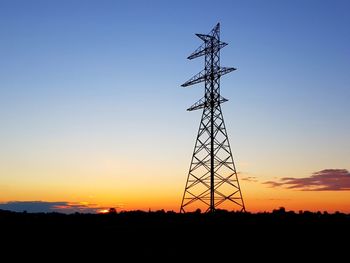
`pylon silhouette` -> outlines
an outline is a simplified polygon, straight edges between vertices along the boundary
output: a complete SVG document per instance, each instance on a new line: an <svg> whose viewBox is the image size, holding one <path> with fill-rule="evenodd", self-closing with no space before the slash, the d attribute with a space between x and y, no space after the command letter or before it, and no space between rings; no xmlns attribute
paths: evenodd
<svg viewBox="0 0 350 263"><path fill-rule="evenodd" d="M220 95L220 77L237 69L234 68L220 67L220 49L228 44L220 41L220 24L218 23L209 34L195 34L205 42L188 57L190 60L201 56L205 57L205 69L180 86L185 87L196 84L201 82L205 83L205 96L186 110L190 111L203 109L202 116L192 158L185 188L181 205L180 212L192 211L198 209L203 209L207 212L212 212L219 208L228 210L245 211L245 207L231 150L221 108L221 104L228 100Z"/></svg>

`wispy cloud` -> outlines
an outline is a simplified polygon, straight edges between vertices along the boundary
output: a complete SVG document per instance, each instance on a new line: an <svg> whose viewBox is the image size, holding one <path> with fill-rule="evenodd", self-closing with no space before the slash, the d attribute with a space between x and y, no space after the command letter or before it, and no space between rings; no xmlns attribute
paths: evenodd
<svg viewBox="0 0 350 263"><path fill-rule="evenodd" d="M34 201L9 201L11 202L0 203L0 209L4 210L8 210L17 212L21 212L26 211L30 213L44 212L45 213L49 212L72 213L78 212L81 213L97 213L102 210L107 209L106 207L102 207L95 204L91 204L86 202L79 202L74 203L70 202L56 202Z"/></svg>
<svg viewBox="0 0 350 263"><path fill-rule="evenodd" d="M246 181L251 182L258 182L257 178L255 177L243 177L240 179Z"/></svg>
<svg viewBox="0 0 350 263"><path fill-rule="evenodd" d="M343 191L350 190L350 174L348 170L344 169L324 169L326 170L319 171L312 174L311 176L302 178L286 177L282 178L278 181L268 181L263 183L273 187L277 187L284 186L289 189L294 189L308 191Z"/></svg>

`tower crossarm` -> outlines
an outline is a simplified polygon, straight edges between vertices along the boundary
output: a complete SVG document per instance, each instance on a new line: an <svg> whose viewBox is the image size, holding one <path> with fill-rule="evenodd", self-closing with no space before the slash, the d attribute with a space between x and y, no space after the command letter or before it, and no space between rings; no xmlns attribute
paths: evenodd
<svg viewBox="0 0 350 263"><path fill-rule="evenodd" d="M219 50L229 44L225 43L226 42L219 42L218 44L214 44L214 46L207 46L207 48L204 42L199 48L197 48L189 57L188 55L187 59L191 59L190 60L204 55L210 53L212 48Z"/></svg>
<svg viewBox="0 0 350 263"><path fill-rule="evenodd" d="M207 42L212 40L216 40L216 39L213 35L201 34L197 34L195 35L204 41Z"/></svg>
<svg viewBox="0 0 350 263"><path fill-rule="evenodd" d="M220 67L219 70L215 70L213 73L207 70L203 70L194 76L186 82L180 86L185 87L192 85L202 82L211 77L211 74L213 74L214 79L216 79L223 75L224 75L233 71L237 69L236 68L230 67Z"/></svg>
<svg viewBox="0 0 350 263"><path fill-rule="evenodd" d="M181 85L182 87L186 87L192 85L205 81L206 77L207 77L206 72L207 71L203 70L197 74L188 80L188 81Z"/></svg>
<svg viewBox="0 0 350 263"><path fill-rule="evenodd" d="M186 110L189 111L191 111L198 110L203 108L211 106L210 105L210 101L205 99L205 97L203 97L195 103L190 107ZM229 100L223 97L221 95L220 98L214 102L214 104L215 106L223 103Z"/></svg>

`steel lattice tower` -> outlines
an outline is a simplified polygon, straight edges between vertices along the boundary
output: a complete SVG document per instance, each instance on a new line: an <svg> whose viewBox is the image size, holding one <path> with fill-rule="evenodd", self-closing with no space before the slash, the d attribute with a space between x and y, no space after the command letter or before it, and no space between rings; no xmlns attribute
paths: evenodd
<svg viewBox="0 0 350 263"><path fill-rule="evenodd" d="M186 110L190 111L203 109L202 116L196 141L181 205L180 212L192 211L199 208L205 209L206 212L212 212L219 208L228 210L245 211L245 207L229 142L221 108L221 104L228 100L220 95L220 77L235 70L236 68L220 67L220 49L228 44L220 41L220 24L218 23L209 34L195 34L205 42L188 57L190 60L201 56L205 57L205 69L180 86L185 87L196 84L201 82L205 83L205 96Z"/></svg>

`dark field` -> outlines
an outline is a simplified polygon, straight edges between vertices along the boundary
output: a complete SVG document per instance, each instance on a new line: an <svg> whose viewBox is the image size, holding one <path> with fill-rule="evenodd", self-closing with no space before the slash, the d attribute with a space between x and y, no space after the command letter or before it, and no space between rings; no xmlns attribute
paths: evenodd
<svg viewBox="0 0 350 263"><path fill-rule="evenodd" d="M286 257L296 259L300 257L312 259L327 257L331 257L333 262L337 262L345 256L345 262L349 262L350 240L350 215L339 213L330 214L326 213L295 212L286 212L283 208L270 213L240 213L221 211L211 214L192 213L182 214L161 211L153 212L136 211L105 214L72 214L68 215L55 213L17 213L0 210L0 230L2 243L1 252L22 251L18 256L23 256L22 252L29 257L40 257L44 251L57 256L66 256L83 257L100 255L101 259L127 256L130 260L136 258L150 259L179 260L183 258L201 259L235 257L239 255L244 257L246 261L254 260L256 256L265 259L274 258L281 253Z"/></svg>

